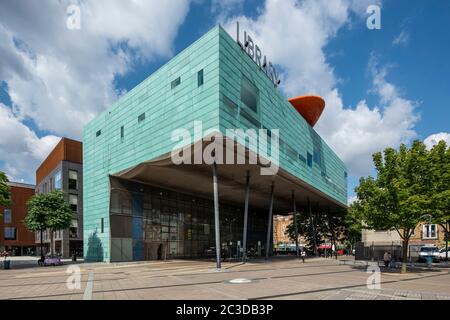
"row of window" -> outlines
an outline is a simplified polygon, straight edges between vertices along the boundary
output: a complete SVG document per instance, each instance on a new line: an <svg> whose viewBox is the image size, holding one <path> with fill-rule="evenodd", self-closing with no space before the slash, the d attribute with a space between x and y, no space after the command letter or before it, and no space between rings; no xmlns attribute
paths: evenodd
<svg viewBox="0 0 450 320"><path fill-rule="evenodd" d="M204 83L204 74L203 69L202 69L197 72L197 86L199 87L203 85ZM172 81L171 84L171 89L173 89L180 85L181 83L181 77L178 77Z"/></svg>
<svg viewBox="0 0 450 320"><path fill-rule="evenodd" d="M41 188L42 193L47 193L53 191L53 190L62 189L62 179L61 170L59 170L52 176L54 177L50 177L49 181L45 182L44 183ZM75 170L69 170L68 173L68 188L74 190L78 190L78 172Z"/></svg>
<svg viewBox="0 0 450 320"><path fill-rule="evenodd" d="M197 81L198 87L202 86L204 84L204 80L203 69L197 72ZM181 77L177 78L171 82L171 89L173 89L179 85L181 84ZM146 117L145 112L138 116L138 123L140 123L144 121ZM123 141L125 132L124 131L124 126L120 126L120 135L121 141ZM98 137L102 134L101 129L97 131L96 132L96 137Z"/></svg>
<svg viewBox="0 0 450 320"><path fill-rule="evenodd" d="M78 238L79 236L78 220L74 219L71 226L68 230L69 230L69 238ZM55 240L59 240L62 239L63 235L63 230L56 230L53 235ZM44 230L42 235L43 241L49 241L50 239L50 230ZM35 234L35 238L36 242L40 242L41 233L40 232L36 232Z"/></svg>

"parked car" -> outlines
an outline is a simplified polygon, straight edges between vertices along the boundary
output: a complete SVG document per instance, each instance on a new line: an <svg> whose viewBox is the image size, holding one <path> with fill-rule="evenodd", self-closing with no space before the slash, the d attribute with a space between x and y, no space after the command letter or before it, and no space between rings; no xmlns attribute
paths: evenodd
<svg viewBox="0 0 450 320"><path fill-rule="evenodd" d="M440 261L440 254L438 248L434 246L424 246L420 248L419 255L419 262L424 262L426 261L426 257L432 256L433 257L433 261L436 262Z"/></svg>
<svg viewBox="0 0 450 320"><path fill-rule="evenodd" d="M441 258L442 261L446 259L446 248L445 247L443 248L439 251L440 260ZM448 256L450 260L450 246L448 249Z"/></svg>

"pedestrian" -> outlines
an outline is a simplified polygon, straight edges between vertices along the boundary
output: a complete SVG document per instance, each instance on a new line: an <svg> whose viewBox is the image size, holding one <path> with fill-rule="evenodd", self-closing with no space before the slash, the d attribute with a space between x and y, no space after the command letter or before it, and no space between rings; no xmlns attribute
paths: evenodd
<svg viewBox="0 0 450 320"><path fill-rule="evenodd" d="M390 264L392 257L390 253L391 252L385 252L383 258L384 263L386 268L388 268Z"/></svg>
<svg viewBox="0 0 450 320"><path fill-rule="evenodd" d="M305 261L306 253L303 249L301 252L302 263L303 262L304 264Z"/></svg>
<svg viewBox="0 0 450 320"><path fill-rule="evenodd" d="M162 260L162 244L160 243L157 250L157 258L158 260Z"/></svg>

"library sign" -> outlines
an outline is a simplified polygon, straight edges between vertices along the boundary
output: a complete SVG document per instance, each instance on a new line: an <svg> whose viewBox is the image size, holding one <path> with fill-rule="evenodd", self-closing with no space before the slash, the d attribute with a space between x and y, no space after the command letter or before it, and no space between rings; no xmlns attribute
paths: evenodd
<svg viewBox="0 0 450 320"><path fill-rule="evenodd" d="M243 44L240 40L240 31L239 22L236 22L236 41L240 46L247 54L260 68L267 76L273 83L276 87L280 84L281 80L279 79L279 75L277 71L270 61L267 60L266 56L262 54L260 47L254 42L250 35L244 30L243 37Z"/></svg>

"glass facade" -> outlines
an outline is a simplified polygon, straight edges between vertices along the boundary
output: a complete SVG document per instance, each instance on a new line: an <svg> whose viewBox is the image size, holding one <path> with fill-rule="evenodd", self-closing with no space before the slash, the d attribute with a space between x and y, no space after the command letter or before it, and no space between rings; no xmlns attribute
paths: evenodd
<svg viewBox="0 0 450 320"><path fill-rule="evenodd" d="M211 257L215 256L214 212L213 201L180 193L118 179L112 178L110 217L112 245L112 261L133 260L148 260L181 257ZM225 257L237 257L241 255L240 247L242 243L243 221L243 206L224 205L220 207L220 221L222 253ZM248 237L247 246L250 255L257 255L264 251L267 217L268 212L257 212L249 209Z"/></svg>

